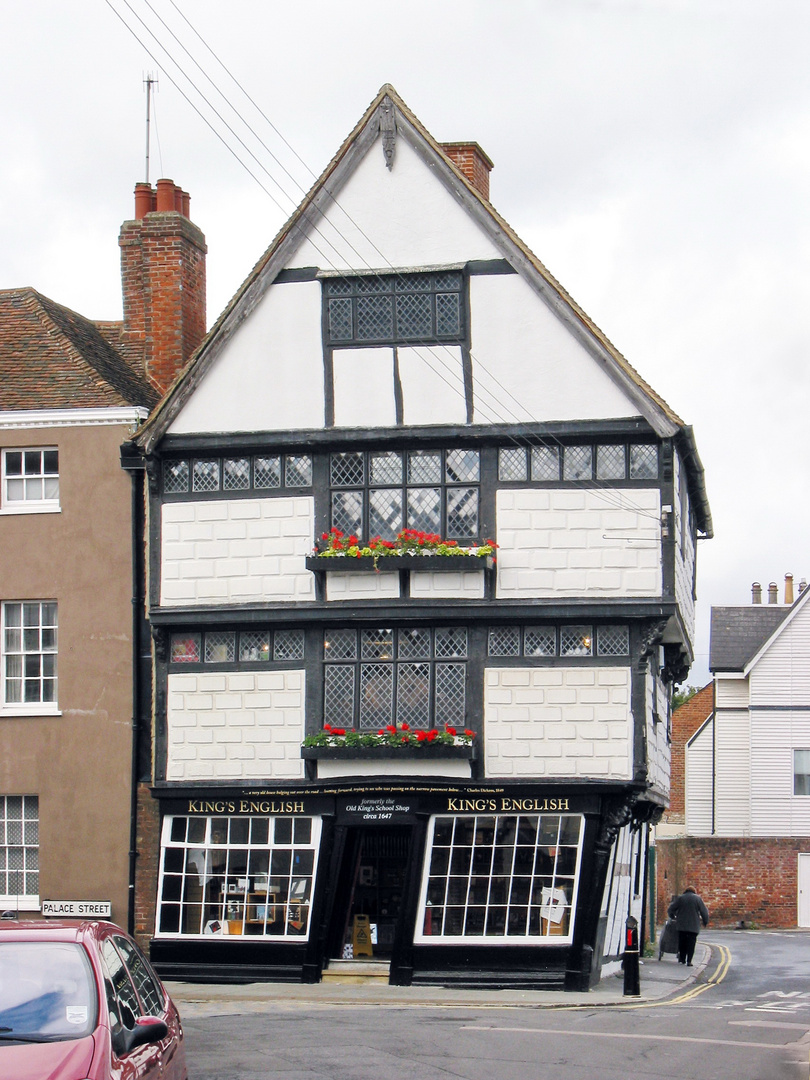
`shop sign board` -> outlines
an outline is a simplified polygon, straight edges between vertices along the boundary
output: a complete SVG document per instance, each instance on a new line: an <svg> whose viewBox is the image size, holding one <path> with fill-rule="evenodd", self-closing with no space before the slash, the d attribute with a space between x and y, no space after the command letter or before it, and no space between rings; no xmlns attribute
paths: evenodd
<svg viewBox="0 0 810 1080"><path fill-rule="evenodd" d="M43 900L41 905L42 915L61 917L102 918L107 919L111 917L111 901L78 901L56 900Z"/></svg>

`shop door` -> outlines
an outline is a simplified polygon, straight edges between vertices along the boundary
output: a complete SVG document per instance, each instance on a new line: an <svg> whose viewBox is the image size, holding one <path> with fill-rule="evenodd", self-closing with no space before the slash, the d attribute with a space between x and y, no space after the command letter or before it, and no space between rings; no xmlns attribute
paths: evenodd
<svg viewBox="0 0 810 1080"><path fill-rule="evenodd" d="M411 844L411 828L407 826L378 826L349 829L340 871L331 935L331 956L336 959L347 958L352 952L355 916L366 917L370 923L372 956L358 955L357 959L391 959L398 920L403 909L404 891Z"/></svg>

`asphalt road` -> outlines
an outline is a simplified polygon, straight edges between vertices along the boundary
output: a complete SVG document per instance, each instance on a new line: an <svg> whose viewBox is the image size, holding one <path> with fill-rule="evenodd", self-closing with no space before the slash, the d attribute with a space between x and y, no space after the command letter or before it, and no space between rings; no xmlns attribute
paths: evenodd
<svg viewBox="0 0 810 1080"><path fill-rule="evenodd" d="M713 944L711 961L696 983L661 1002L624 1001L614 1006L538 1008L467 1007L330 1005L279 1000L220 1014L214 1009L185 1021L190 1080L587 1080L807 1080L810 1045L810 933L708 932L700 940Z"/></svg>

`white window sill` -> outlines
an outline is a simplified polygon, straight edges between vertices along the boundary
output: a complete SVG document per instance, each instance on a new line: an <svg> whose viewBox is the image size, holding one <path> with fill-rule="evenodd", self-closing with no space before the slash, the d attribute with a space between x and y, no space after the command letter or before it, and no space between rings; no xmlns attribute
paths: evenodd
<svg viewBox="0 0 810 1080"><path fill-rule="evenodd" d="M26 896L20 897L12 895L4 896L0 895L0 915L4 911L8 910L17 911L40 911L40 900L38 895L34 896Z"/></svg>
<svg viewBox="0 0 810 1080"><path fill-rule="evenodd" d="M0 706L0 718L15 717L42 717L61 716L62 712L56 704L49 704L43 705L41 703L33 706L27 705L10 705Z"/></svg>
<svg viewBox="0 0 810 1080"><path fill-rule="evenodd" d="M0 516L25 515L38 514L61 513L61 506L57 503L15 503L0 507Z"/></svg>

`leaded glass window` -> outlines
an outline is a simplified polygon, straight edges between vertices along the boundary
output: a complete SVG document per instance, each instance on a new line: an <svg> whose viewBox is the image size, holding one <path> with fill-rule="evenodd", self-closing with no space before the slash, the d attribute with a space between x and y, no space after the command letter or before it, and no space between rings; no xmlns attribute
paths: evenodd
<svg viewBox="0 0 810 1080"><path fill-rule="evenodd" d="M593 647L592 630L591 626L575 625L565 625L560 628L560 655L568 657L593 655Z"/></svg>
<svg viewBox="0 0 810 1080"><path fill-rule="evenodd" d="M602 656L629 656L629 627L623 623L617 625L602 625L597 628L597 655Z"/></svg>
<svg viewBox="0 0 810 1080"><path fill-rule="evenodd" d="M624 479L626 475L626 449L624 445L609 444L597 446L597 461L596 474L598 479Z"/></svg>
<svg viewBox="0 0 810 1080"><path fill-rule="evenodd" d="M163 462L163 492L167 495L216 495L220 492L234 492L265 491L284 488L312 488L312 456L307 454L271 455L259 454L254 456L210 457L195 459L168 459Z"/></svg>
<svg viewBox="0 0 810 1080"><path fill-rule="evenodd" d="M568 480L591 480L593 473L593 448L587 444L582 446L568 446L564 448L563 465L563 479Z"/></svg>
<svg viewBox="0 0 810 1080"><path fill-rule="evenodd" d="M532 481L558 481L560 477L560 448L555 446L532 447L531 456L531 467Z"/></svg>
<svg viewBox="0 0 810 1080"><path fill-rule="evenodd" d="M392 541L402 529L413 529L471 545L478 539L480 527L480 455L477 450L455 449L451 450L431 450L335 453L330 456L330 525L347 536L356 536L364 544L376 537Z"/></svg>
<svg viewBox="0 0 810 1080"><path fill-rule="evenodd" d="M385 343L424 344L462 341L465 335L465 324L463 296L464 280L462 272L452 270L414 274L371 275L347 278L327 278L323 284L327 338L332 345Z"/></svg>
<svg viewBox="0 0 810 1080"><path fill-rule="evenodd" d="M324 720L332 725L369 730L405 723L417 729L465 725L467 632L465 627L443 628L383 628L356 630L343 628L326 631L324 639Z"/></svg>
<svg viewBox="0 0 810 1080"><path fill-rule="evenodd" d="M658 457L658 447L654 445L630 444L630 478L635 479L657 479L659 470Z"/></svg>
<svg viewBox="0 0 810 1080"><path fill-rule="evenodd" d="M243 630L211 630L204 633L198 632L172 633L170 640L169 661L171 665L207 664L226 665L236 668L238 664L246 664L276 662L283 663L305 659L304 631L299 629L271 630L267 628L251 628Z"/></svg>

